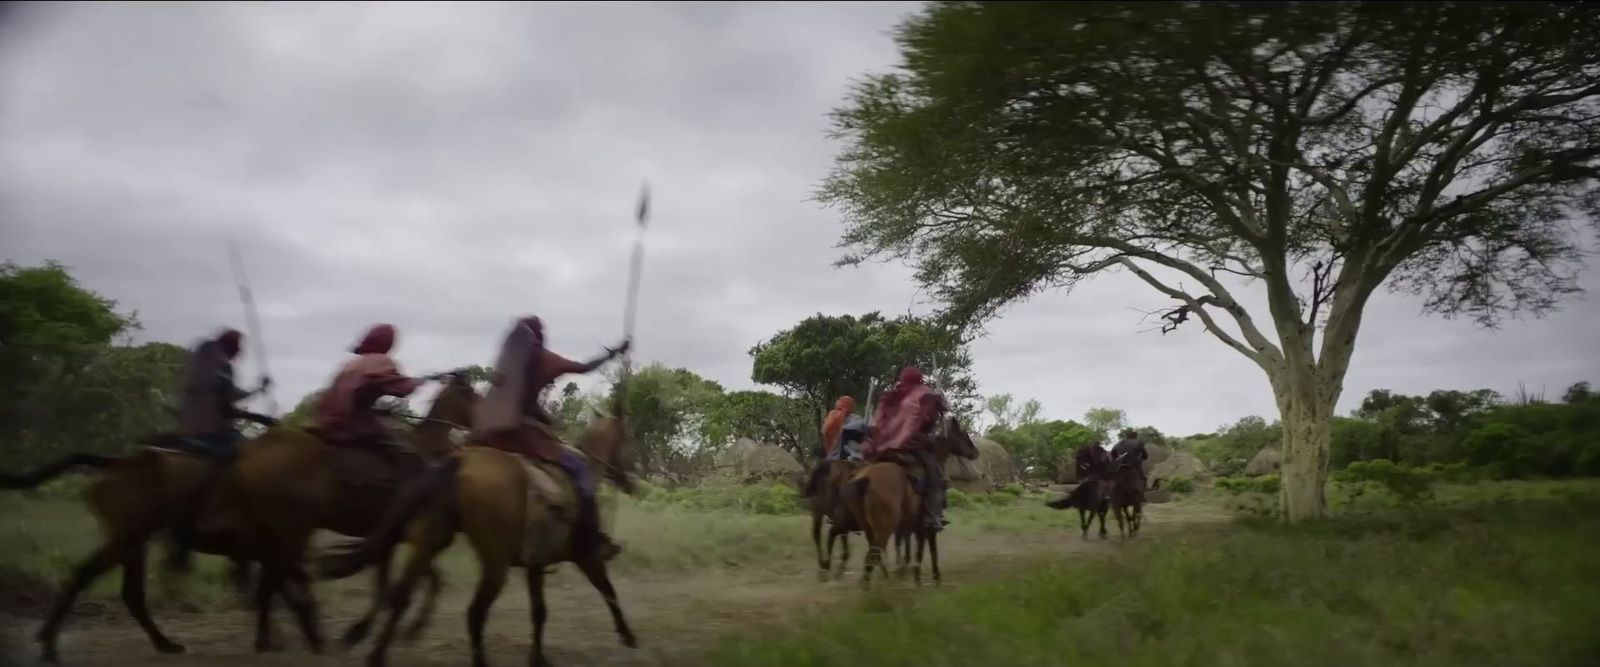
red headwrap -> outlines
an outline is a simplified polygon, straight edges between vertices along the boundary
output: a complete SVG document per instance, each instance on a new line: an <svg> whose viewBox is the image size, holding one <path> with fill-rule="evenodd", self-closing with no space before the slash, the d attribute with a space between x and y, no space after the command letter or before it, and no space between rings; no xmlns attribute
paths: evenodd
<svg viewBox="0 0 1600 667"><path fill-rule="evenodd" d="M230 328L224 330L216 339L217 346L225 355L230 360L236 358L241 349L242 343L242 333L236 330Z"/></svg>
<svg viewBox="0 0 1600 667"><path fill-rule="evenodd" d="M356 354L387 354L393 347L397 332L394 326L389 324L377 324L368 329L360 343L350 350Z"/></svg>
<svg viewBox="0 0 1600 667"><path fill-rule="evenodd" d="M542 321L539 317L530 315L522 318L518 320L518 324L522 326L526 326L533 331L536 339L542 344L544 340L544 327Z"/></svg>

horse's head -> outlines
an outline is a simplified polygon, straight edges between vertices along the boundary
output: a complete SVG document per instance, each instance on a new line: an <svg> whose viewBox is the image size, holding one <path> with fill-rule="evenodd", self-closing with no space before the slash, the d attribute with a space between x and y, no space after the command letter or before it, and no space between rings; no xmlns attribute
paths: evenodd
<svg viewBox="0 0 1600 667"><path fill-rule="evenodd" d="M1074 462L1078 479L1080 480L1101 475L1110 472L1110 455L1098 442L1092 442L1076 450L1074 457Z"/></svg>
<svg viewBox="0 0 1600 667"><path fill-rule="evenodd" d="M952 415L945 418L943 432L939 438L938 448L943 449L949 454L970 460L975 460L979 454L976 444L962 426L957 418Z"/></svg>
<svg viewBox="0 0 1600 667"><path fill-rule="evenodd" d="M478 392L472 388L472 382L467 379L466 375L459 373L450 373L439 387L439 394L433 398L433 406L428 409L428 419L466 426L472 426L472 407L478 403Z"/></svg>
<svg viewBox="0 0 1600 667"><path fill-rule="evenodd" d="M602 468L604 474L625 493L632 494L635 489L633 478L637 466L622 418L596 414L579 439L579 447L591 460Z"/></svg>

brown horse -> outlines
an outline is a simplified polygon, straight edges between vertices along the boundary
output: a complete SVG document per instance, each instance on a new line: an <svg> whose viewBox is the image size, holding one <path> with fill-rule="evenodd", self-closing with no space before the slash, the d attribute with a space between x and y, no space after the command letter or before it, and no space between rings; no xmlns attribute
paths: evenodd
<svg viewBox="0 0 1600 667"><path fill-rule="evenodd" d="M324 578L344 578L371 564L384 562L402 538L414 548L402 575L389 595L390 612L367 664L382 667L397 624L409 604L412 588L439 553L451 545L457 532L465 533L479 561L481 577L466 614L475 667L487 666L482 635L488 611L500 593L511 566L525 567L534 625L530 664L547 665L541 649L547 612L542 591L547 566L571 560L601 594L610 611L621 642L631 648L638 644L625 619L603 561L596 556L575 559L570 549L572 523L576 510L577 496L564 471L544 463L533 464L517 454L482 446L468 446L394 504L390 513L359 548L322 557L320 570ZM577 448L596 471L630 494L634 487L629 475L634 469L619 411L617 417L592 420Z"/></svg>
<svg viewBox="0 0 1600 667"><path fill-rule="evenodd" d="M1137 467L1139 463L1119 458L1111 463L1108 473L1098 479L1099 483L1104 489L1111 511L1115 515L1122 540L1137 534L1142 524L1142 506L1144 502L1143 478Z"/></svg>
<svg viewBox="0 0 1600 667"><path fill-rule="evenodd" d="M924 544L928 547L932 560L932 572L935 583L942 581L938 564L937 533L921 528L922 498L914 484L924 476L923 467L912 459L905 463L882 461L865 466L851 477L845 494L845 502L859 525L864 526L869 545L862 581L863 587L869 584L874 564L887 576L889 572L882 562L885 549L891 538L902 533L913 535L917 538L917 563L913 569L916 580L920 583L920 564ZM954 417L946 417L941 433L931 439L932 453L941 470L951 454L970 460L978 457L976 445ZM942 480L922 480L922 483L940 484Z"/></svg>
<svg viewBox="0 0 1600 667"><path fill-rule="evenodd" d="M1082 536L1086 541L1089 528L1095 517L1099 517L1101 538L1106 539L1108 535L1106 530L1105 517L1110 505L1110 497L1106 492L1110 485L1101 481L1110 469L1111 460L1108 452L1096 442L1080 447L1074 454L1075 477L1079 482L1069 495L1061 499L1048 502L1047 506L1056 509L1076 508L1079 513Z"/></svg>
<svg viewBox="0 0 1600 667"><path fill-rule="evenodd" d="M302 564L313 533L321 528L352 537L363 536L376 525L406 480L422 472L396 473L378 454L361 448L325 445L313 431L279 427L261 435L240 456L233 477L234 496L242 510L252 518L250 537L262 566L262 587L258 592L257 651L270 650L270 590L287 582L310 591ZM451 373L441 388L428 413L415 427L411 445L427 460L437 461L450 457L457 449L450 439L451 431L468 427L477 396L465 374ZM379 564L372 608L346 632L342 640L347 646L361 641L384 600L383 592L389 585L389 562ZM308 594L297 600L284 595L309 638L317 633L314 602ZM416 636L426 626L440 587L438 572L428 571L430 595L408 636Z"/></svg>
<svg viewBox="0 0 1600 667"><path fill-rule="evenodd" d="M844 484L862 466L850 461L827 459L818 464L821 469L814 475L812 487L807 489L807 499L812 518L811 534L816 548L819 568L818 581L828 581L835 540L841 540L842 546L838 575L842 576L849 558L849 533L861 531L860 525L842 501ZM821 535L824 518L829 522L827 549L824 553Z"/></svg>
<svg viewBox="0 0 1600 667"><path fill-rule="evenodd" d="M168 639L154 623L145 601L147 543L154 536L171 525L179 504L187 501L204 474L207 464L194 453L166 447L182 445L175 435L158 434L143 441L141 450L121 457L76 453L24 475L0 475L0 489L32 489L78 466L104 471L86 490L87 501L105 536L101 546L75 569L38 634L43 661L53 663L58 659L56 643L61 627L77 596L112 567L123 567L123 602L159 653L182 653L185 647ZM242 513L235 485L241 464L256 457L257 442L241 443L234 470L206 500L192 547L202 553L226 556L235 562L234 584L241 588L248 582L247 564L264 560L254 534L254 518ZM298 612L308 609L309 589L296 561L287 573L297 588L279 590ZM430 419L444 420L457 415L459 390L445 389L430 412ZM414 437L419 446L447 441L448 430L430 422L418 427ZM309 644L320 646L320 639L310 616L299 618ZM276 588L264 575L257 590L257 606L265 595L269 598ZM276 426L266 432L273 434L306 434L292 427ZM386 568L378 573L383 586ZM258 641L257 649L270 648Z"/></svg>

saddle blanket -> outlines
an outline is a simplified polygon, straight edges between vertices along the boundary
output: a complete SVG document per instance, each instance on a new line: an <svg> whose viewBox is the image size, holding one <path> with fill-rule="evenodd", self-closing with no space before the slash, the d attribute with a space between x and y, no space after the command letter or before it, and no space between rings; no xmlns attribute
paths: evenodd
<svg viewBox="0 0 1600 667"><path fill-rule="evenodd" d="M559 465L534 460L524 456L518 456L527 478L526 509L523 530L522 565L526 567L541 567L569 559L573 528L578 519L579 501L576 487L571 478Z"/></svg>

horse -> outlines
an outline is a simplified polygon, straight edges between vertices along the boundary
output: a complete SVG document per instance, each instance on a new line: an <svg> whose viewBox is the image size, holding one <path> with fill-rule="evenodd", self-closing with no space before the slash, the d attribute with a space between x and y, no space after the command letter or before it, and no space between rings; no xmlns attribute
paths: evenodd
<svg viewBox="0 0 1600 667"><path fill-rule="evenodd" d="M1110 509L1115 516L1119 527L1119 533L1122 539L1137 535L1142 523L1142 506L1144 502L1143 478L1136 466L1139 462L1131 462L1120 456L1111 465L1108 473L1099 479L1099 483L1106 487L1104 492L1109 501Z"/></svg>
<svg viewBox="0 0 1600 667"><path fill-rule="evenodd" d="M890 538L903 533L917 537L917 563L913 569L916 580L920 583L920 565L924 544L928 547L932 560L932 574L936 584L942 580L938 564L937 533L921 528L922 496L915 490L914 481L923 475L922 467L914 462L906 465L893 461L880 461L866 466L854 473L846 486L845 501L857 524L864 527L869 544L862 581L863 588L869 585L874 564L888 577L889 571L883 564L883 554ZM976 445L954 416L945 419L941 432L930 440L934 458L941 470L951 454L970 460L978 457ZM922 480L927 484L938 484L941 480Z"/></svg>
<svg viewBox="0 0 1600 667"><path fill-rule="evenodd" d="M1088 530L1096 515L1100 519L1100 537L1105 540L1108 536L1105 521L1105 517L1110 505L1110 499L1106 492L1107 486L1100 481L1110 466L1109 453L1098 444L1092 443L1079 448L1074 455L1074 463L1078 484L1068 496L1045 504L1054 509L1078 508L1083 540L1087 540Z"/></svg>
<svg viewBox="0 0 1600 667"><path fill-rule="evenodd" d="M233 481L237 502L254 518L252 539L262 563L262 588L257 592L257 651L271 650L270 625L271 588L289 582L309 591L309 580L301 566L313 533L319 528L358 538L375 526L405 481L419 474L381 475L371 480L372 473L393 473L377 454L363 448L328 445L321 440L314 429L281 429L260 435L247 453L242 452ZM412 444L425 460L441 461L457 450L449 437L452 430L469 427L473 408L478 396L465 374L449 373L427 415L416 424ZM389 564L378 566L372 607L340 639L345 646L353 646L364 637L384 600L383 593L389 585ZM314 602L308 594L298 601L285 596L308 638L317 634ZM441 582L437 571L429 571L429 596L407 637L419 636L434 608Z"/></svg>
<svg viewBox="0 0 1600 667"><path fill-rule="evenodd" d="M319 557L319 574L326 579L347 578L372 563L385 561L402 539L414 547L402 575L389 594L389 615L367 662L370 667L383 667L396 625L408 607L413 586L440 553L451 545L457 532L465 533L480 563L480 579L466 614L474 667L487 667L482 635L488 612L503 588L509 567L525 567L534 627L530 664L548 666L541 649L547 613L543 593L545 567L569 560L577 565L606 602L622 644L633 649L638 641L626 622L603 560L594 554L579 559L570 552L571 526L577 499L566 472L503 450L471 443L398 500L386 518L359 547ZM619 404L614 418L601 416L591 422L576 447L592 468L628 494L633 492L634 461L626 440Z"/></svg>
<svg viewBox="0 0 1600 667"><path fill-rule="evenodd" d="M819 568L818 580L827 582L830 572L835 539L842 541L842 551L839 563L839 575L842 576L849 558L849 532L861 532L861 527L842 501L842 488L852 474L860 468L860 464L845 460L827 459L818 464L820 469L813 476L812 483L807 489L807 499L812 518L811 534L816 548ZM826 554L823 549L821 531L825 517L830 524Z"/></svg>
<svg viewBox="0 0 1600 667"><path fill-rule="evenodd" d="M61 627L78 594L114 567L123 567L122 599L158 653L183 653L186 647L167 638L153 621L145 600L147 542L175 519L177 503L186 502L205 473L206 463L186 448L181 438L171 433L159 433L140 440L140 450L123 456L72 453L29 473L18 475L0 474L0 489L32 489L77 467L86 467L102 473L87 488L86 501L99 521L104 538L101 545L75 569L37 635L44 663L58 662L57 640ZM202 553L226 556L235 562L232 580L241 591L248 582L248 564L265 561L253 534L254 517L243 511L235 489L241 467L258 455L260 437L240 444L239 455L230 473L208 498L192 546ZM447 389L440 392L426 423L415 429L414 440L419 446L441 442L448 446L448 429L437 425L459 413L469 415ZM292 606L302 610L309 596L308 579L300 572L290 572L297 590L280 590ZM257 588L257 604L280 588L263 576ZM320 650L320 638L307 617L300 624L314 650ZM263 434L304 433L298 429L282 425L271 427ZM387 570L379 571L379 584L384 586ZM257 650L269 648L258 641Z"/></svg>

